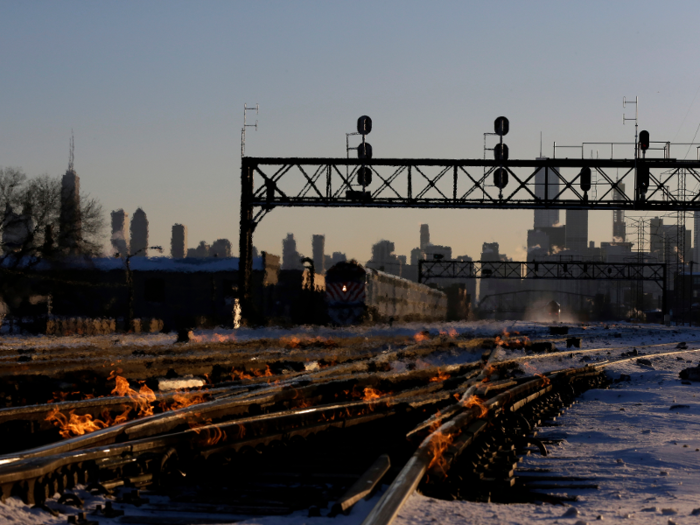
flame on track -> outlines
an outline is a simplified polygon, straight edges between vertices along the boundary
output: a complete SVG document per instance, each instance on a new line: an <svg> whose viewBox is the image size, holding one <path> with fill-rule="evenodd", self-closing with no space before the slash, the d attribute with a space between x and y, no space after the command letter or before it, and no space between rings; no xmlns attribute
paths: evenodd
<svg viewBox="0 0 700 525"><path fill-rule="evenodd" d="M52 422L58 429L60 435L64 438L79 436L116 425L134 419L153 415L156 395L143 381L138 391L133 389L126 378L120 376L121 370L117 369L110 373L108 380L115 380L115 387L110 393L115 396L128 398L129 403L121 405L122 412L115 417L112 416L109 410L102 410L101 419L95 418L90 414L77 415L73 409L67 415L60 412L59 407L55 407L46 417L46 421ZM173 403L169 404L162 400L159 406L163 412L185 408L205 401L204 394L197 392L175 392L173 396Z"/></svg>
<svg viewBox="0 0 700 525"><path fill-rule="evenodd" d="M431 382L441 382L446 380L450 378L450 375L446 373L441 371L439 367L437 371L438 375L434 377L429 380Z"/></svg>
<svg viewBox="0 0 700 525"><path fill-rule="evenodd" d="M415 334L413 337L416 343L419 343L424 341L430 339L430 334L426 329Z"/></svg>

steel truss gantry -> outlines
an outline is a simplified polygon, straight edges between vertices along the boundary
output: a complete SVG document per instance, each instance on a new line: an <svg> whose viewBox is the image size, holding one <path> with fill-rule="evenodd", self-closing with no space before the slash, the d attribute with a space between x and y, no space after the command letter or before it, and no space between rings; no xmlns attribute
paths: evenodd
<svg viewBox="0 0 700 525"><path fill-rule="evenodd" d="M700 161L671 159L561 159L509 160L461 159L360 159L334 158L265 158L243 157L241 167L241 197L239 293L244 318L253 319L251 292L253 232L264 216L276 207L426 208L544 209L635 210L658 211L700 211L700 194L686 191L685 182L700 184ZM503 167L509 176L504 188L494 185L494 173ZM584 191L581 186L583 168L590 168L592 176L590 189ZM358 171L364 167L371 170L371 182L364 176L365 186L358 185ZM558 192L550 195L550 181L558 181ZM536 192L534 175L538 172L542 187ZM679 177L680 169L686 176Z"/></svg>
<svg viewBox="0 0 700 525"><path fill-rule="evenodd" d="M662 291L662 308L664 315L667 311L665 279L668 265L652 263L612 263L581 261L532 261L528 262L496 261L427 260L420 260L418 266L418 281L424 284L432 279L485 279L574 280L643 281L657 282Z"/></svg>

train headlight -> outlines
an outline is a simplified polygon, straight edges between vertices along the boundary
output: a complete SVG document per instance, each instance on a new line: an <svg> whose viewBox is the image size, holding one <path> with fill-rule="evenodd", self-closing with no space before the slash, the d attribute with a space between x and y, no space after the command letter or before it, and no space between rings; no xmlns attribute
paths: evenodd
<svg viewBox="0 0 700 525"><path fill-rule="evenodd" d="M347 292L347 286L345 285L343 285L342 290L344 293Z"/></svg>

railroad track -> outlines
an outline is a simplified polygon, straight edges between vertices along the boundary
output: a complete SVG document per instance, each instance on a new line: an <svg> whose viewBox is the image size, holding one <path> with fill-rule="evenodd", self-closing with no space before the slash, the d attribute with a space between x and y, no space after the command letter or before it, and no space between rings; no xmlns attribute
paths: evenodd
<svg viewBox="0 0 700 525"><path fill-rule="evenodd" d="M420 359L445 347L441 342L407 344L399 350L384 349L323 368L288 374L273 382L267 376L210 387L200 402L0 457L0 488L3 500L12 495L40 507L56 492L78 505L70 495L78 485L103 496L112 506L96 510L98 516L116 516L117 510L128 510L122 522L157 523L138 509L146 496L137 490L147 488L150 501L144 508L220 515L281 514L307 508L312 516L329 507L333 513L345 512L381 482L392 482L389 489L365 521L366 525L390 523L403 502L419 485L425 494L451 498L471 496L485 499L505 488L516 490L514 468L520 455L536 451L546 454L547 443L536 439L537 425L563 411L583 390L607 384L602 372L606 365L640 357L631 357L534 375L519 373L517 364L533 357L529 356L496 362L494 352L485 351L483 358L472 363L396 371L389 365L400 358ZM79 401L80 406L53 404L61 409L82 408L120 402L117 398ZM13 407L14 415L0 410L0 418L42 413L46 407ZM647 357L699 351L686 349L652 354ZM157 400L166 404L179 394L165 394ZM605 348L563 352L567 354L612 350ZM527 491L520 487L521 497L527 499Z"/></svg>

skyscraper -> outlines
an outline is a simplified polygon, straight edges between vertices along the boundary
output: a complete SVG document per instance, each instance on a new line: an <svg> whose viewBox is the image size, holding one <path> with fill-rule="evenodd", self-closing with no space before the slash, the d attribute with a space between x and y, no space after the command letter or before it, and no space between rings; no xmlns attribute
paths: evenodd
<svg viewBox="0 0 700 525"><path fill-rule="evenodd" d="M535 174L535 196L539 199L552 199L558 195L559 191L559 179L556 173L551 169L539 168ZM536 209L534 212L534 228L551 227L559 223L559 209ZM547 157L538 157L538 160L543 160Z"/></svg>
<svg viewBox="0 0 700 525"><path fill-rule="evenodd" d="M173 259L186 257L187 251L187 227L181 224L175 224L172 226L171 241L171 256Z"/></svg>
<svg viewBox="0 0 700 525"><path fill-rule="evenodd" d="M422 224L420 227L420 249L424 251L430 243L430 239L429 226L428 224Z"/></svg>
<svg viewBox="0 0 700 525"><path fill-rule="evenodd" d="M283 252L281 269L286 270L302 270L303 266L301 262L301 256L297 250L296 245L296 241L292 233L288 233L287 237L283 241Z"/></svg>
<svg viewBox="0 0 700 525"><path fill-rule="evenodd" d="M72 162L71 165L62 178L61 191L61 205L59 223L59 235L58 244L60 249L65 253L71 255L75 255L79 254L81 250L82 234L82 227L80 207L80 180L76 173L72 168Z"/></svg>
<svg viewBox="0 0 700 525"><path fill-rule="evenodd" d="M122 209L111 212L111 226L112 228L111 235L112 255L120 254L118 256L125 257L129 255L129 248L128 241L126 236L127 228L128 214Z"/></svg>
<svg viewBox="0 0 700 525"><path fill-rule="evenodd" d="M139 207L135 212L131 221L130 231L131 235L130 249L132 255L148 257L148 221L145 212Z"/></svg>

